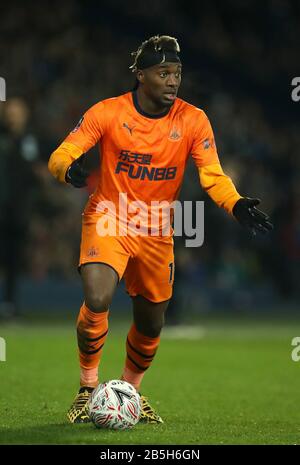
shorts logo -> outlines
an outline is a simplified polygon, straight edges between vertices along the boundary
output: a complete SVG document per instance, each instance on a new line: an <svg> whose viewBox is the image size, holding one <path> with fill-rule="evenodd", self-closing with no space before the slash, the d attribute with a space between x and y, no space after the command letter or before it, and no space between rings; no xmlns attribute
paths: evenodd
<svg viewBox="0 0 300 465"><path fill-rule="evenodd" d="M92 246L88 251L87 256L90 257L94 257L99 255L99 249Z"/></svg>
<svg viewBox="0 0 300 465"><path fill-rule="evenodd" d="M169 139L174 140L179 140L181 137L181 133L175 125L171 130L169 135Z"/></svg>
<svg viewBox="0 0 300 465"><path fill-rule="evenodd" d="M75 133L80 127L84 119L84 117L85 116L81 117L74 129L70 132L72 133Z"/></svg>

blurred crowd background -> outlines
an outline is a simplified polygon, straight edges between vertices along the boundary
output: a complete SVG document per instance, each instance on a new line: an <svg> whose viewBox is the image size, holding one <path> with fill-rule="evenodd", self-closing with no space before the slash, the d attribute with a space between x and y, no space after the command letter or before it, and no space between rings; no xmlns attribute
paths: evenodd
<svg viewBox="0 0 300 465"><path fill-rule="evenodd" d="M197 249L184 247L184 238L176 238L176 266L174 296L169 318L175 322L190 311L278 311L298 310L300 301L299 283L300 229L299 119L300 104L291 100L291 79L299 74L300 23L300 7L297 1L271 0L263 2L246 0L197 2L152 0L150 5L145 2L55 0L40 2L18 2L13 0L7 5L0 6L0 75L6 79L7 101L0 103L0 172L1 296L0 313L55 307L65 310L80 302L81 287L77 271L81 224L81 213L90 192L58 184L47 171L48 157L76 124L84 111L97 101L126 92L134 86L134 76L128 68L132 63L131 52L137 49L142 41L156 34L168 34L177 37L182 51L183 79L179 96L206 111L213 126L220 159L225 172L231 176L241 194L262 198L261 208L270 214L276 228L269 236L253 238L214 204L201 190L193 162L188 167L180 199L185 200L205 200L205 244ZM90 152L90 169L97 169L97 150ZM120 309L122 305L124 292L117 303Z"/></svg>

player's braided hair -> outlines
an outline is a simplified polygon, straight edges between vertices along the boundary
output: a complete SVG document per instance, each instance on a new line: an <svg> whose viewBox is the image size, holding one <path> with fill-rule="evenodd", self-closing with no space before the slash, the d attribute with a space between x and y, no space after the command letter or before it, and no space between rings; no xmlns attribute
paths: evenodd
<svg viewBox="0 0 300 465"><path fill-rule="evenodd" d="M140 68L147 67L147 56L152 55L156 52L160 52L161 55L159 63L167 62L165 52L172 52L175 54L180 51L180 48L177 39L173 37L165 35L160 36L158 35L151 37L145 41L138 47L137 51L132 52L131 55L134 56L134 60L133 64L129 68L133 71L131 72L136 72Z"/></svg>

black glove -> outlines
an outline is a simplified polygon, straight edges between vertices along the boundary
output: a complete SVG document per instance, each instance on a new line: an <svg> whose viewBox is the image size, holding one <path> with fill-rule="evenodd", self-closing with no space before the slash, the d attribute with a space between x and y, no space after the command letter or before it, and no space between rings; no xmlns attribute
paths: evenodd
<svg viewBox="0 0 300 465"><path fill-rule="evenodd" d="M73 161L72 163L68 168L66 172L65 179L67 183L71 183L74 187L81 188L87 186L87 184L86 180L89 175L89 172L85 169L83 165L84 163L84 158L82 155L81 157Z"/></svg>
<svg viewBox="0 0 300 465"><path fill-rule="evenodd" d="M260 203L260 200L246 197L238 200L234 206L232 212L235 217L241 225L249 229L254 237L258 231L259 232L265 234L273 229L273 224L269 222L269 216L255 207Z"/></svg>

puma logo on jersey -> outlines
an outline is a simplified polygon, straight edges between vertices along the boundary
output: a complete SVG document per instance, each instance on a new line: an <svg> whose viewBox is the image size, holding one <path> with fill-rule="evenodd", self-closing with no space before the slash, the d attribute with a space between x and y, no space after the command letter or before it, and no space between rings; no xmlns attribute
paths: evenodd
<svg viewBox="0 0 300 465"><path fill-rule="evenodd" d="M132 132L135 126L134 125L131 129L127 123L123 123L123 127L127 129L129 132L131 136L132 134Z"/></svg>

